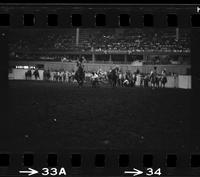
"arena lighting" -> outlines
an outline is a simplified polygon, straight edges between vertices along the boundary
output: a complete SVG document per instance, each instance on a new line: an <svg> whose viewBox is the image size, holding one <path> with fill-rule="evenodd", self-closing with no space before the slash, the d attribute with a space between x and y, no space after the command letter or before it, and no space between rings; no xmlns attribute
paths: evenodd
<svg viewBox="0 0 200 177"><path fill-rule="evenodd" d="M35 66L17 66L14 68L19 69L30 69L28 68L32 69L35 69Z"/></svg>
<svg viewBox="0 0 200 177"><path fill-rule="evenodd" d="M17 69L23 69L25 67L23 66L16 66Z"/></svg>

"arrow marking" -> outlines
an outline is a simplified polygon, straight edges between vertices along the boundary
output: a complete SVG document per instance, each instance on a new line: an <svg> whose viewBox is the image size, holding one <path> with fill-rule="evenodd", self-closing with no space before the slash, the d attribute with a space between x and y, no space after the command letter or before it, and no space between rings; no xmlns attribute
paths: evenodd
<svg viewBox="0 0 200 177"><path fill-rule="evenodd" d="M143 174L143 171L141 171L137 169L133 168L133 171L126 171L123 173L128 174L133 174L133 176L135 176Z"/></svg>
<svg viewBox="0 0 200 177"><path fill-rule="evenodd" d="M19 171L19 173L23 173L26 174L27 172L28 176L30 176L38 173L38 171L34 169L30 168L28 168L28 171Z"/></svg>

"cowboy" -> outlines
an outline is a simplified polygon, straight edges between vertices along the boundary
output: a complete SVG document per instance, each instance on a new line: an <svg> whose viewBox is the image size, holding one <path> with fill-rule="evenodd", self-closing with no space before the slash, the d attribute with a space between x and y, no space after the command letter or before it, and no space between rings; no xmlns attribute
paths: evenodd
<svg viewBox="0 0 200 177"><path fill-rule="evenodd" d="M161 74L161 83L163 88L164 88L166 83L167 83L166 70L166 69L165 67Z"/></svg>
<svg viewBox="0 0 200 177"><path fill-rule="evenodd" d="M40 78L38 69L36 68L33 74L35 76L35 80L37 80L37 78Z"/></svg>
<svg viewBox="0 0 200 177"><path fill-rule="evenodd" d="M165 67L163 71L162 69L162 74L161 72L162 76L166 76L166 69Z"/></svg>
<svg viewBox="0 0 200 177"><path fill-rule="evenodd" d="M98 82L98 74L94 72L91 73L93 74L91 78L92 82L92 86L95 87L96 87L96 86Z"/></svg>
<svg viewBox="0 0 200 177"><path fill-rule="evenodd" d="M128 79L125 79L123 82L124 87L125 86L129 86L130 83Z"/></svg>
<svg viewBox="0 0 200 177"><path fill-rule="evenodd" d="M154 67L154 71L153 69L150 74L151 85L153 89L156 87L157 75L157 67Z"/></svg>

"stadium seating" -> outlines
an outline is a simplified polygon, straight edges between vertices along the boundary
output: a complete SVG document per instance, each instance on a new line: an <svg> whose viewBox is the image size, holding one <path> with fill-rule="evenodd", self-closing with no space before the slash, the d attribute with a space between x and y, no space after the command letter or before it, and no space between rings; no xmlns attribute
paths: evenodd
<svg viewBox="0 0 200 177"><path fill-rule="evenodd" d="M22 57L26 53L32 51L40 51L46 53L54 51L77 52L101 52L105 53L108 52L113 53L126 51L130 54L137 52L163 52L188 53L190 52L189 43L189 35L188 31L180 30L178 36L175 29L171 30L160 30L150 29L146 30L138 29L82 29L82 27L79 31L79 35L78 44L76 38L76 29L50 30L38 30L34 31L26 32L16 35L13 34L13 39L12 36L9 44L11 53L12 54L21 53ZM152 61L147 61L151 64L155 63ZM170 60L166 63L170 64ZM19 33L18 31L13 33ZM161 65L163 63L160 61Z"/></svg>

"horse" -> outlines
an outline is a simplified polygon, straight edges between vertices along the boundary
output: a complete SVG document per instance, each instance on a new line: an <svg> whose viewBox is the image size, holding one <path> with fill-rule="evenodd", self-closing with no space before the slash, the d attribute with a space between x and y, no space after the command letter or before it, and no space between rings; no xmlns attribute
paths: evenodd
<svg viewBox="0 0 200 177"><path fill-rule="evenodd" d="M145 75L143 79L144 88L145 87L149 87L150 76L149 75Z"/></svg>
<svg viewBox="0 0 200 177"><path fill-rule="evenodd" d="M48 82L50 80L51 76L51 74L49 70L48 69L46 75Z"/></svg>
<svg viewBox="0 0 200 177"><path fill-rule="evenodd" d="M56 70L54 73L53 71L53 81L58 81L58 75Z"/></svg>
<svg viewBox="0 0 200 177"><path fill-rule="evenodd" d="M35 75L35 79L36 81L39 77L40 78L38 70L36 69L33 73L34 77Z"/></svg>
<svg viewBox="0 0 200 177"><path fill-rule="evenodd" d="M144 76L145 78L144 74L141 74L140 77L140 87L143 86L144 86Z"/></svg>
<svg viewBox="0 0 200 177"><path fill-rule="evenodd" d="M67 73L65 72L63 72L62 79L63 77L63 82L66 82L67 79L68 81L67 77Z"/></svg>
<svg viewBox="0 0 200 177"><path fill-rule="evenodd" d="M76 79L79 86L80 87L82 87L84 82L85 76L85 72L82 66L80 65L75 73L75 79Z"/></svg>
<svg viewBox="0 0 200 177"><path fill-rule="evenodd" d="M117 83L120 87L123 87L123 83L125 79L124 78L123 73L120 72L118 76Z"/></svg>
<svg viewBox="0 0 200 177"><path fill-rule="evenodd" d="M123 87L129 87L130 85L130 81L128 79L124 79L122 85L123 83Z"/></svg>
<svg viewBox="0 0 200 177"><path fill-rule="evenodd" d="M57 78L58 76L57 80L58 82L62 82L62 72L59 71L57 74Z"/></svg>
<svg viewBox="0 0 200 177"><path fill-rule="evenodd" d="M131 82L132 86L131 84L132 87L135 86L137 79L137 73L134 73L134 75L132 75Z"/></svg>
<svg viewBox="0 0 200 177"><path fill-rule="evenodd" d="M32 76L32 73L30 69L29 70L25 72L25 78L26 80L30 80Z"/></svg>
<svg viewBox="0 0 200 177"><path fill-rule="evenodd" d="M127 71L124 79L123 77L123 86L130 87L131 87L135 86L136 78L137 80L135 73L133 76L129 70L128 73Z"/></svg>
<svg viewBox="0 0 200 177"><path fill-rule="evenodd" d="M43 80L48 81L49 80L51 76L50 75L50 71L48 70L44 70L43 75Z"/></svg>
<svg viewBox="0 0 200 177"><path fill-rule="evenodd" d="M164 88L165 88L165 84L167 83L167 77L166 76L162 76L161 79L161 87Z"/></svg>
<svg viewBox="0 0 200 177"><path fill-rule="evenodd" d="M100 79L98 74L93 72L92 74L93 74L91 77L91 79L92 87L95 88L99 85Z"/></svg>
<svg viewBox="0 0 200 177"><path fill-rule="evenodd" d="M99 82L105 82L107 75L106 77L107 73L105 72L100 71L102 72L97 72Z"/></svg>
<svg viewBox="0 0 200 177"><path fill-rule="evenodd" d="M158 79L157 74L156 72L152 72L150 75L151 88L152 87L153 88L157 87L158 83Z"/></svg>
<svg viewBox="0 0 200 177"><path fill-rule="evenodd" d="M72 72L69 72L68 75L68 83L73 83L75 79L75 74L72 70Z"/></svg>
<svg viewBox="0 0 200 177"><path fill-rule="evenodd" d="M118 72L117 68L112 69L110 72L109 71L107 75L109 83L110 83L113 88L117 86L118 75L117 71Z"/></svg>

